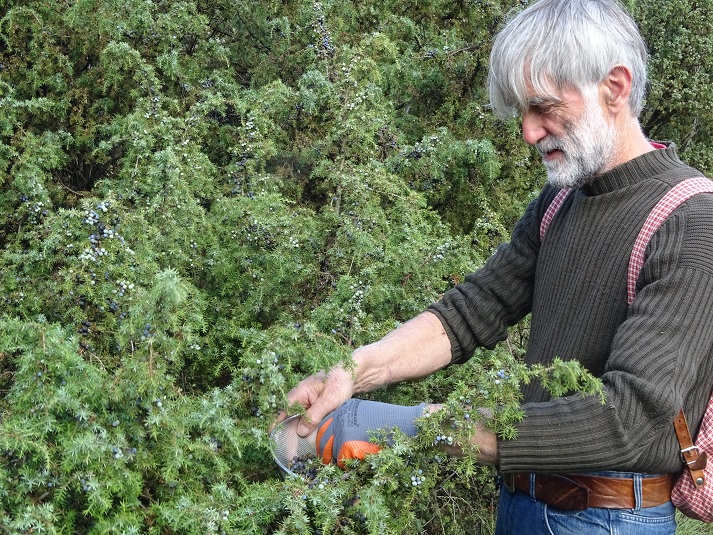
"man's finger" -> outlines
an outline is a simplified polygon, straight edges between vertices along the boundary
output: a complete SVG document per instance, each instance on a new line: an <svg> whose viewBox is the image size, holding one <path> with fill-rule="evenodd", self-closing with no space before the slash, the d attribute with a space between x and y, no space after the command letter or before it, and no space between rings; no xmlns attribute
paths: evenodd
<svg viewBox="0 0 713 535"><path fill-rule="evenodd" d="M326 413L319 418L311 417L310 412L314 413L314 410L308 410L300 419L298 424L296 428L297 434L303 437L307 436L315 430L318 424L326 414Z"/></svg>

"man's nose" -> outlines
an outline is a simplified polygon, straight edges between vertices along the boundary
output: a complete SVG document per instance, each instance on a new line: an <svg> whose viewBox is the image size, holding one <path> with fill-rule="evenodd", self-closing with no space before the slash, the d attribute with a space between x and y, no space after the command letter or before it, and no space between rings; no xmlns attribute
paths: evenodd
<svg viewBox="0 0 713 535"><path fill-rule="evenodd" d="M523 139L530 145L535 145L547 135L547 131L544 127L541 114L531 110L528 110L522 113L522 131Z"/></svg>

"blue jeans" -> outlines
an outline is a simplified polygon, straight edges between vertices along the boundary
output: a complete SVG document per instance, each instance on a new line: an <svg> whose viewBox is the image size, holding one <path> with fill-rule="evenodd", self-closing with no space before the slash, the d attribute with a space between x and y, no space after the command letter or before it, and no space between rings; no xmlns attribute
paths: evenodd
<svg viewBox="0 0 713 535"><path fill-rule="evenodd" d="M495 535L676 535L675 507L669 502L654 507L629 509L619 509L591 508L581 511L567 511L554 508L527 495L518 491L510 492L503 486L501 490L496 529ZM599 475L616 476L615 472L598 472Z"/></svg>

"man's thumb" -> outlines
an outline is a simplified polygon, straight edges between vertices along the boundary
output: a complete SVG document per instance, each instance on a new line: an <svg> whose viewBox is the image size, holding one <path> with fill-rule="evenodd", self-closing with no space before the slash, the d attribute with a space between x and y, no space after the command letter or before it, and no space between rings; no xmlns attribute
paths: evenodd
<svg viewBox="0 0 713 535"><path fill-rule="evenodd" d="M318 423L321 422L322 418L315 418L308 410L300 419L298 424L296 428L297 434L302 437L306 437L316 430Z"/></svg>

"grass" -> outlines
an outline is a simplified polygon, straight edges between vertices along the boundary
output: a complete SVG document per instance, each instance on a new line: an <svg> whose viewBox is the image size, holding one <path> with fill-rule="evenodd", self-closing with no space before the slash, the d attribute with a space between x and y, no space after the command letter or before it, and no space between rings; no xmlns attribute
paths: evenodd
<svg viewBox="0 0 713 535"><path fill-rule="evenodd" d="M679 512L677 515L677 520L678 526L676 531L676 535L713 535L713 524L706 524L686 517Z"/></svg>

